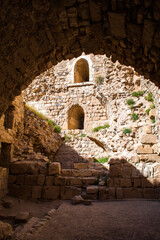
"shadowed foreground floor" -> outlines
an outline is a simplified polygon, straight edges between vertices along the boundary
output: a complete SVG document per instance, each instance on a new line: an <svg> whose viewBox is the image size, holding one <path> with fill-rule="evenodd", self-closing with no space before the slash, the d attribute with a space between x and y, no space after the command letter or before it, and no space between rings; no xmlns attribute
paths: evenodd
<svg viewBox="0 0 160 240"><path fill-rule="evenodd" d="M94 202L92 206L76 205L72 205L68 202L63 202L50 221L49 224L36 234L32 239L39 240L45 240L43 239L52 240L160 240L160 202L156 201L142 201L136 200L134 201L122 201L100 202Z"/></svg>

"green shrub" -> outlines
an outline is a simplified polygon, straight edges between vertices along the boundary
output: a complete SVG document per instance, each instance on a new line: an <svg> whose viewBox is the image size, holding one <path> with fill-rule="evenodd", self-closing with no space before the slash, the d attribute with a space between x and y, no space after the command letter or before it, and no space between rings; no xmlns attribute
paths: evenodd
<svg viewBox="0 0 160 240"><path fill-rule="evenodd" d="M136 91L138 92L134 92L133 91L132 96L137 97L143 96L144 92L145 91Z"/></svg>
<svg viewBox="0 0 160 240"><path fill-rule="evenodd" d="M50 126L54 126L55 124L56 123L52 120L46 120Z"/></svg>
<svg viewBox="0 0 160 240"><path fill-rule="evenodd" d="M108 161L110 157L109 155L108 157L100 158L96 159L95 157L94 162L104 163L108 162Z"/></svg>
<svg viewBox="0 0 160 240"><path fill-rule="evenodd" d="M127 102L128 105L134 105L135 103L136 102L132 99L128 99Z"/></svg>
<svg viewBox="0 0 160 240"><path fill-rule="evenodd" d="M152 118L151 122L152 120L152 124L153 123L157 122L156 121L155 117L153 118Z"/></svg>
<svg viewBox="0 0 160 240"><path fill-rule="evenodd" d="M131 116L132 120L136 121L137 120L139 119L138 115L136 113L132 113Z"/></svg>
<svg viewBox="0 0 160 240"><path fill-rule="evenodd" d="M153 103L150 108L153 109L155 108L155 104Z"/></svg>
<svg viewBox="0 0 160 240"><path fill-rule="evenodd" d="M129 134L133 131L130 129L126 128L123 130L123 134L127 135L125 134L129 133Z"/></svg>
<svg viewBox="0 0 160 240"><path fill-rule="evenodd" d="M59 125L55 125L54 128L54 132L56 133L60 133L61 131L60 126Z"/></svg>
<svg viewBox="0 0 160 240"><path fill-rule="evenodd" d="M146 108L146 113L148 116L151 109L149 108L147 110Z"/></svg>
<svg viewBox="0 0 160 240"><path fill-rule="evenodd" d="M101 129L105 129L111 127L109 126L111 125L107 124L103 126L99 126L93 129L93 132L97 132Z"/></svg>
<svg viewBox="0 0 160 240"><path fill-rule="evenodd" d="M64 138L65 142L70 142L71 140L71 136L67 135L65 135Z"/></svg>
<svg viewBox="0 0 160 240"><path fill-rule="evenodd" d="M148 93L148 96L145 96L145 100L149 101L154 102L154 100L152 96L152 93Z"/></svg>
<svg viewBox="0 0 160 240"><path fill-rule="evenodd" d="M95 81L98 85L102 85L104 82L104 77L100 76L97 76L95 80Z"/></svg>
<svg viewBox="0 0 160 240"><path fill-rule="evenodd" d="M82 134L78 137L85 137L86 135L87 134Z"/></svg>
<svg viewBox="0 0 160 240"><path fill-rule="evenodd" d="M135 109L136 107L137 106L131 105L130 104L130 109Z"/></svg>

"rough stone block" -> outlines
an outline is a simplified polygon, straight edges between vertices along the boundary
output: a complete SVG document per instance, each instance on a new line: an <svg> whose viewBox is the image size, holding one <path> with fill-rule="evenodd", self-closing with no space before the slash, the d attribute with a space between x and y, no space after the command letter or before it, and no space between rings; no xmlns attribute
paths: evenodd
<svg viewBox="0 0 160 240"><path fill-rule="evenodd" d="M42 194L42 186L32 186L32 199L40 199Z"/></svg>
<svg viewBox="0 0 160 240"><path fill-rule="evenodd" d="M80 196L74 196L71 201L73 205L80 203L81 203L85 200L81 197L83 196L78 195Z"/></svg>
<svg viewBox="0 0 160 240"><path fill-rule="evenodd" d="M152 184L152 182L147 178L142 178L142 187L144 188L148 188L149 186L149 188L153 187Z"/></svg>
<svg viewBox="0 0 160 240"><path fill-rule="evenodd" d="M143 197L142 193L142 189L140 188L124 188L123 190L124 198L142 198Z"/></svg>
<svg viewBox="0 0 160 240"><path fill-rule="evenodd" d="M14 175L9 175L8 180L8 184L12 184L16 182L16 177L18 176Z"/></svg>
<svg viewBox="0 0 160 240"><path fill-rule="evenodd" d="M124 178L120 179L120 186L123 187L127 187L127 188L132 186L132 184L131 179L122 179Z"/></svg>
<svg viewBox="0 0 160 240"><path fill-rule="evenodd" d="M54 200L59 198L60 188L59 186L44 186L43 188L42 195L42 199L50 199Z"/></svg>
<svg viewBox="0 0 160 240"><path fill-rule="evenodd" d="M45 185L50 186L54 185L53 184L53 176L46 176L45 183Z"/></svg>
<svg viewBox="0 0 160 240"><path fill-rule="evenodd" d="M156 114L155 109L151 109L149 112L149 117L152 119L154 119Z"/></svg>
<svg viewBox="0 0 160 240"><path fill-rule="evenodd" d="M156 198L155 189L153 188L144 188L143 191L144 198L149 199L155 199Z"/></svg>
<svg viewBox="0 0 160 240"><path fill-rule="evenodd" d="M23 174L21 175L17 175L17 177L16 184L21 185L25 184L24 183L25 175Z"/></svg>
<svg viewBox="0 0 160 240"><path fill-rule="evenodd" d="M117 177L121 176L121 164L113 164L115 165L111 165L110 168L110 175L113 177Z"/></svg>
<svg viewBox="0 0 160 240"><path fill-rule="evenodd" d="M37 178L37 185L42 186L44 185L45 179L45 175L38 175Z"/></svg>
<svg viewBox="0 0 160 240"><path fill-rule="evenodd" d="M118 13L110 13L112 12L108 13L109 17L110 26L111 30L111 34L116 37L124 38L126 37L125 24L125 17L122 15Z"/></svg>
<svg viewBox="0 0 160 240"><path fill-rule="evenodd" d="M77 178L72 177L74 178L70 178L70 185L75 186L82 186L82 178L79 178L75 177Z"/></svg>
<svg viewBox="0 0 160 240"><path fill-rule="evenodd" d="M83 191L79 188L70 186L62 186L60 189L60 199L65 200L69 200L73 198L73 197L77 195L81 195L81 191Z"/></svg>
<svg viewBox="0 0 160 240"><path fill-rule="evenodd" d="M157 164L154 168L154 177L156 178L160 178L160 164Z"/></svg>
<svg viewBox="0 0 160 240"><path fill-rule="evenodd" d="M96 177L83 177L82 180L83 184L87 186L87 185L91 185L96 183L98 180L98 178Z"/></svg>
<svg viewBox="0 0 160 240"><path fill-rule="evenodd" d="M74 169L87 169L88 167L88 163L74 163L73 166Z"/></svg>
<svg viewBox="0 0 160 240"><path fill-rule="evenodd" d="M82 192L82 197L85 199L93 200L97 200L98 194L97 193L93 194L87 194L86 192Z"/></svg>
<svg viewBox="0 0 160 240"><path fill-rule="evenodd" d="M6 239L10 238L11 234L12 236L13 231L12 226L10 224L2 222L0 222L0 239Z"/></svg>
<svg viewBox="0 0 160 240"><path fill-rule="evenodd" d="M123 199L123 188L119 187L117 187L116 190L116 198L119 199Z"/></svg>
<svg viewBox="0 0 160 240"><path fill-rule="evenodd" d="M31 193L32 187L30 186L25 185L21 185L20 188L20 196L26 198L30 198L31 197Z"/></svg>
<svg viewBox="0 0 160 240"><path fill-rule="evenodd" d="M115 187L109 187L108 190L108 199L115 199Z"/></svg>
<svg viewBox="0 0 160 240"><path fill-rule="evenodd" d="M92 176L92 171L89 169L85 169L83 170L72 170L72 174L73 176L82 177L88 177Z"/></svg>
<svg viewBox="0 0 160 240"><path fill-rule="evenodd" d="M26 174L28 170L29 166L29 164L27 163L12 163L10 167L10 170L11 174L16 174L16 175L20 174L24 174L25 173Z"/></svg>
<svg viewBox="0 0 160 240"><path fill-rule="evenodd" d="M20 197L20 186L18 186L15 184L9 184L8 187L8 191L9 195L13 196L14 197Z"/></svg>
<svg viewBox="0 0 160 240"><path fill-rule="evenodd" d="M124 166L123 168L122 166L121 173L122 178L130 178L131 176L132 170L130 166Z"/></svg>
<svg viewBox="0 0 160 240"><path fill-rule="evenodd" d="M37 176L31 175L26 175L25 178L25 185L30 185L31 186L36 185L37 181Z"/></svg>
<svg viewBox="0 0 160 240"><path fill-rule="evenodd" d="M152 147L152 148L155 154L156 152L156 155L159 151L158 148L158 144L154 144Z"/></svg>
<svg viewBox="0 0 160 240"><path fill-rule="evenodd" d="M139 187L143 187L142 186L141 178L134 178L134 186L135 188Z"/></svg>
<svg viewBox="0 0 160 240"><path fill-rule="evenodd" d="M120 179L117 177L116 176L113 180L114 184L114 187L119 187L120 185Z"/></svg>
<svg viewBox="0 0 160 240"><path fill-rule="evenodd" d="M87 186L86 190L87 194L91 194L98 193L98 186L92 185L94 186Z"/></svg>
<svg viewBox="0 0 160 240"><path fill-rule="evenodd" d="M62 169L61 174L63 176L72 176L72 169Z"/></svg>
<svg viewBox="0 0 160 240"><path fill-rule="evenodd" d="M60 186L65 186L66 184L66 178L64 177L55 177L54 180L54 184Z"/></svg>
<svg viewBox="0 0 160 240"><path fill-rule="evenodd" d="M107 181L107 186L109 187L113 187L114 186L113 182L113 178L108 178Z"/></svg>
<svg viewBox="0 0 160 240"><path fill-rule="evenodd" d="M153 144L157 143L157 139L156 135L150 134L143 134L141 137L141 143L146 144Z"/></svg>
<svg viewBox="0 0 160 240"><path fill-rule="evenodd" d="M151 153L152 155L153 151L153 150L151 146L147 145L139 145L137 148L137 153L140 154L150 154Z"/></svg>
<svg viewBox="0 0 160 240"><path fill-rule="evenodd" d="M49 175L60 175L61 173L61 167L60 163L56 162L52 162L49 166Z"/></svg>
<svg viewBox="0 0 160 240"><path fill-rule="evenodd" d="M143 132L146 134L151 134L152 132L152 128L149 124L148 126L144 126L143 128Z"/></svg>
<svg viewBox="0 0 160 240"><path fill-rule="evenodd" d="M108 198L108 192L106 187L99 187L99 200L104 200Z"/></svg>

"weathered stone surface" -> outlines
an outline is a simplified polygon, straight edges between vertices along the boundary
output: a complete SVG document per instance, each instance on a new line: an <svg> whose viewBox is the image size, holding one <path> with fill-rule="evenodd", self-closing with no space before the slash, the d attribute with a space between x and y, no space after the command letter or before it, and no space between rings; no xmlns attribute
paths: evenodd
<svg viewBox="0 0 160 240"><path fill-rule="evenodd" d="M115 199L115 188L113 187L109 187L108 190L108 199Z"/></svg>
<svg viewBox="0 0 160 240"><path fill-rule="evenodd" d="M25 185L32 185L30 186L35 185L36 185L37 181L37 176L31 175L26 175L25 178Z"/></svg>
<svg viewBox="0 0 160 240"><path fill-rule="evenodd" d="M104 200L108 198L108 192L106 187L99 187L99 200Z"/></svg>
<svg viewBox="0 0 160 240"><path fill-rule="evenodd" d="M15 163L11 164L10 168L11 174L22 174L27 173L29 166L29 164L27 163L21 163L15 164L17 163L13 164Z"/></svg>
<svg viewBox="0 0 160 240"><path fill-rule="evenodd" d="M37 185L43 186L45 181L45 175L38 175L37 180Z"/></svg>
<svg viewBox="0 0 160 240"><path fill-rule="evenodd" d="M88 164L86 163L74 163L73 168L78 169L87 169L88 168Z"/></svg>
<svg viewBox="0 0 160 240"><path fill-rule="evenodd" d="M160 178L160 164L157 164L154 168L154 177L156 178Z"/></svg>
<svg viewBox="0 0 160 240"><path fill-rule="evenodd" d="M45 183L45 185L50 186L54 185L53 184L53 176L46 176Z"/></svg>
<svg viewBox="0 0 160 240"><path fill-rule="evenodd" d="M140 188L124 188L123 190L124 198L142 198L142 189Z"/></svg>
<svg viewBox="0 0 160 240"><path fill-rule="evenodd" d="M72 170L72 172L73 176L82 177L88 177L92 176L92 171L89 169L84 169L82 170Z"/></svg>
<svg viewBox="0 0 160 240"><path fill-rule="evenodd" d="M71 203L74 205L80 203L81 203L85 200L81 197L81 195L77 196L75 196L71 199Z"/></svg>
<svg viewBox="0 0 160 240"><path fill-rule="evenodd" d="M60 175L61 171L61 167L60 163L54 162L50 164L49 167L49 175Z"/></svg>
<svg viewBox="0 0 160 240"><path fill-rule="evenodd" d="M156 113L155 109L151 109L149 112L149 116L152 120L153 118L154 120Z"/></svg>
<svg viewBox="0 0 160 240"><path fill-rule="evenodd" d="M157 141L156 135L150 134L143 134L141 137L141 142L144 144L155 144Z"/></svg>
<svg viewBox="0 0 160 240"><path fill-rule="evenodd" d="M125 179L127 178L123 179L120 179L120 186L123 187L131 187L132 186L131 179Z"/></svg>
<svg viewBox="0 0 160 240"><path fill-rule="evenodd" d="M10 224L6 223L0 222L0 239L6 239L10 236L12 235L13 231L12 226Z"/></svg>
<svg viewBox="0 0 160 240"><path fill-rule="evenodd" d="M137 148L137 153L140 154L144 154L147 153L145 154L153 153L153 150L151 146L147 145L139 145Z"/></svg>
<svg viewBox="0 0 160 240"><path fill-rule="evenodd" d="M52 199L54 200L59 198L60 191L60 187L58 186L44 186L43 189L42 194L42 198L45 199L49 199L53 200Z"/></svg>
<svg viewBox="0 0 160 240"><path fill-rule="evenodd" d="M116 190L116 198L119 199L123 199L123 188L119 187L117 187Z"/></svg>
<svg viewBox="0 0 160 240"><path fill-rule="evenodd" d="M63 200L69 200L73 198L73 197L77 195L81 195L81 191L82 191L80 188L67 186L64 187L63 185L60 189L60 198Z"/></svg>
<svg viewBox="0 0 160 240"><path fill-rule="evenodd" d="M34 199L41 199L42 195L42 186L32 186L32 194L31 198Z"/></svg>
<svg viewBox="0 0 160 240"><path fill-rule="evenodd" d="M144 198L149 199L155 199L155 189L153 188L144 188L143 192Z"/></svg>
<svg viewBox="0 0 160 240"><path fill-rule="evenodd" d="M144 126L143 128L143 132L147 134L151 134L152 133L152 129L151 126L147 125L149 126Z"/></svg>
<svg viewBox="0 0 160 240"><path fill-rule="evenodd" d="M110 13L112 12L108 13L109 17L110 26L112 35L116 37L126 38L124 37L126 37L125 26L125 18L122 14L114 13Z"/></svg>
<svg viewBox="0 0 160 240"><path fill-rule="evenodd" d="M98 179L97 177L83 177L82 180L83 184L86 185L92 185L96 183Z"/></svg>
<svg viewBox="0 0 160 240"><path fill-rule="evenodd" d="M29 220L30 216L30 213L28 212L21 212L17 214L15 218L16 222L25 223Z"/></svg>
<svg viewBox="0 0 160 240"><path fill-rule="evenodd" d="M72 177L74 178L70 178L70 185L73 186L82 186L82 178L80 178L74 177L76 178Z"/></svg>
<svg viewBox="0 0 160 240"><path fill-rule="evenodd" d="M93 186L95 185L91 186L87 186L86 190L87 194L91 194L98 193L98 186Z"/></svg>

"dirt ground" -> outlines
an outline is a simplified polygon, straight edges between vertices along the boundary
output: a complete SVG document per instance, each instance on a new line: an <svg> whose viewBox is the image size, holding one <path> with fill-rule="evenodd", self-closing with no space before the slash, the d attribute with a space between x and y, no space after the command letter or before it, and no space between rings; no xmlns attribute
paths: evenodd
<svg viewBox="0 0 160 240"><path fill-rule="evenodd" d="M17 213L25 211L30 212L30 218L28 222L24 224L16 225L12 224L15 231L12 237L12 240L160 240L160 201L135 200L115 201L93 201L91 206L86 206L82 204L72 205L70 201L33 202L25 200L21 200L10 198L12 204L12 208L5 208L0 205L0 217L8 216L8 219L13 219L9 216L16 216Z"/></svg>
<svg viewBox="0 0 160 240"><path fill-rule="evenodd" d="M133 201L118 201L94 202L91 206L77 205L72 205L68 202L63 202L60 206L47 224L39 231L29 238L31 240L45 240L43 239L52 240L160 240L160 202L156 201L144 201L137 200Z"/></svg>

